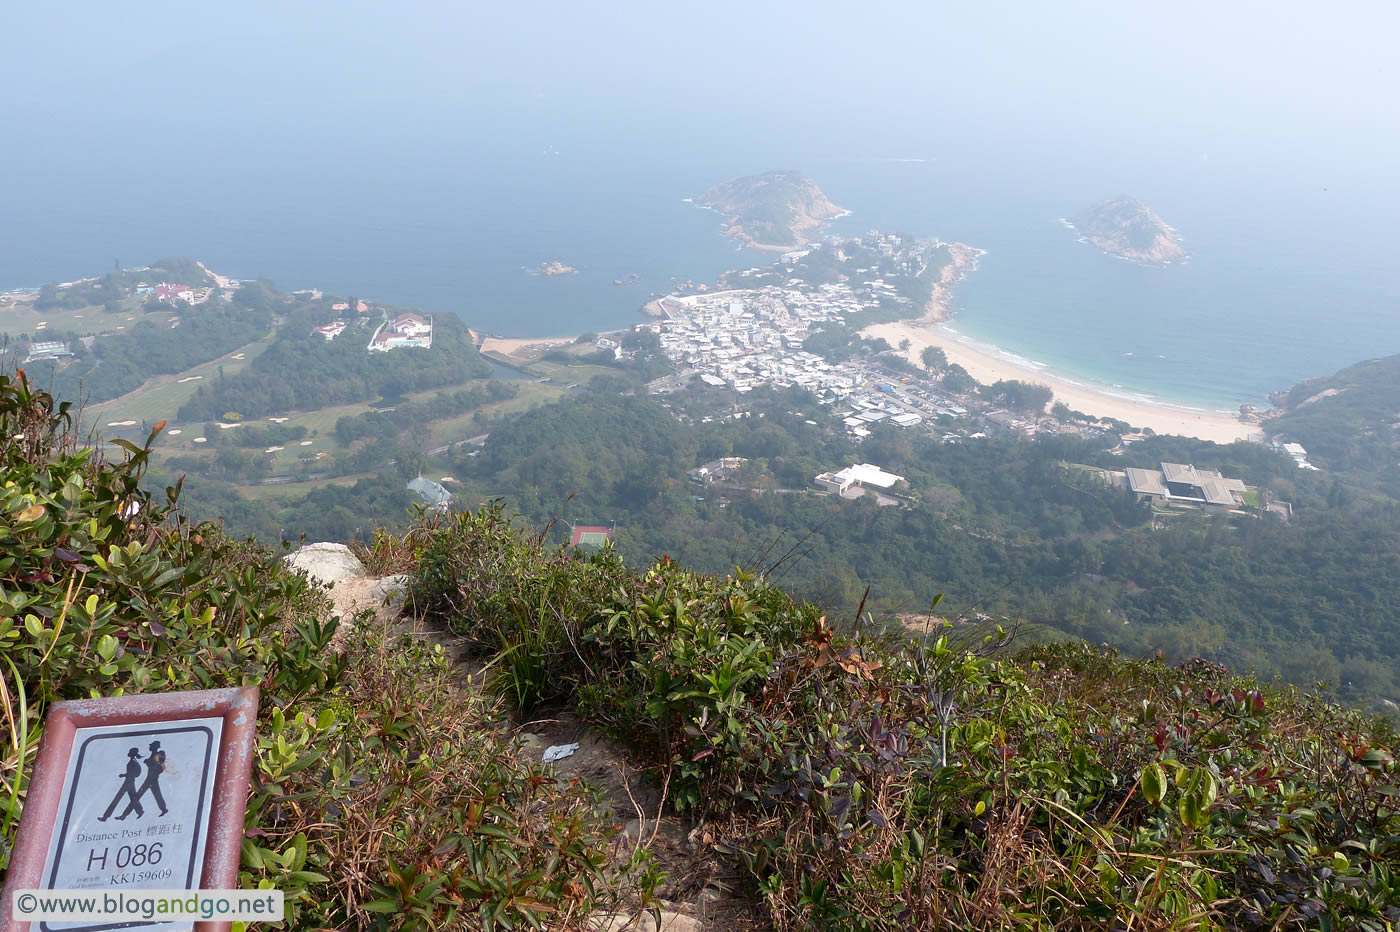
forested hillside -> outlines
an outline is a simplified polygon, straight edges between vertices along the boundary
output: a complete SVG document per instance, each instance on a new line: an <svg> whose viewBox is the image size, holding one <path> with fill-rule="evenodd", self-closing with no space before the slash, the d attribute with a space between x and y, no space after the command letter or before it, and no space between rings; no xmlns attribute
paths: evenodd
<svg viewBox="0 0 1400 932"><path fill-rule="evenodd" d="M270 310L254 308L235 302L201 307L184 315L175 326L166 320L137 322L127 331L101 336L86 343L75 335L55 332L47 336L67 341L77 357L71 364L56 368L52 362L31 363L31 372L46 383L51 370L54 390L64 398L82 397L89 402L101 402L134 390L152 377L177 373L229 353L268 334L274 317Z"/></svg>
<svg viewBox="0 0 1400 932"><path fill-rule="evenodd" d="M951 616L1024 618L1046 637L1075 636L1137 652L1163 650L1172 658L1199 656L1305 684L1322 680L1357 698L1400 696L1395 670L1400 658L1400 509L1359 496L1337 495L1333 479L1298 469L1289 458L1256 443L1222 446L1180 438L1154 438L1110 455L1103 441L985 439L950 445L891 428L878 429L860 446L824 427L825 411L802 393L753 393L749 417L678 420L675 413L693 402L601 393L579 395L492 423L484 449L456 448L438 460L463 485L456 498L465 508L498 498L536 528L553 521L560 541L570 523L612 525L618 554L635 566L664 554L705 572L758 569L793 591L845 615L862 603L883 620L921 612L938 593L948 595L941 611ZM245 502L234 492L196 480L187 494L196 507L227 516L232 528L264 534L368 535L370 526L406 522L405 473L401 468L347 487L326 487L277 511ZM1157 465L1162 459L1218 469L1294 506L1292 520L1257 512L1235 517L1184 513L1155 524L1147 507L1103 481L1098 469ZM881 507L868 497L851 501L811 491L814 475L857 462L872 462L909 479L904 505ZM734 476L709 486L693 482L686 471L727 455L747 459Z"/></svg>
<svg viewBox="0 0 1400 932"><path fill-rule="evenodd" d="M1380 489L1394 499L1400 500L1400 354L1359 363L1328 377L1301 382L1277 399L1284 412L1264 423L1271 436L1303 444L1316 465Z"/></svg>
<svg viewBox="0 0 1400 932"><path fill-rule="evenodd" d="M680 898L704 907L720 882L730 906L712 928L797 930L1099 928L1384 929L1399 920L1396 734L1388 724L1292 689L1263 685L1211 664L1129 661L1085 643L1019 648L1014 632L922 618L917 633L855 625L748 572L708 577L667 558L629 568L609 551L587 557L512 523L496 505L417 523L403 536L380 534L361 554L377 568L408 573L412 618L330 618L322 594L269 553L178 514L178 486L152 498L139 488L159 426L115 462L77 446L67 408L20 377L0 376L0 461L9 482L0 495L1 720L14 724L0 749L0 881L4 881L47 710L59 699L257 684L262 695L237 885L283 891L289 927L404 929L606 928ZM563 780L514 724L566 716L581 724L590 743L617 752L631 810L618 809L618 777L588 770ZM615 407L607 421L668 443L640 398ZM413 622L429 621L487 673L466 678Z"/></svg>
<svg viewBox="0 0 1400 932"><path fill-rule="evenodd" d="M310 409L407 393L461 382L488 374L491 368L477 353L464 324L452 314L435 315L432 347L384 353L367 353L365 343L350 334L330 342L311 331L326 320L326 310L311 309L292 315L279 331L279 339L243 372L204 386L178 411L180 421L217 419L232 411L248 418L301 409Z"/></svg>
<svg viewBox="0 0 1400 932"><path fill-rule="evenodd" d="M706 572L763 567L796 592L851 612L871 585L867 608L916 614L941 592L951 613L1017 617L1069 634L1140 651L1163 649L1172 657L1200 656L1304 683L1324 680L1354 695L1395 696L1400 619L1400 508L1365 503L1329 503L1327 480L1299 471L1289 459L1255 444L1218 445L1161 437L1114 457L1092 442L1065 439L942 444L888 427L856 448L841 438L828 439L791 397L776 397L751 418L701 426L680 424L653 399L592 397L535 410L494 428L485 452L453 467L487 496L499 495L537 525L555 516L585 524L616 523L616 544L626 560L640 562L664 553ZM1298 506L1291 522L1269 515L1235 518L1185 515L1153 531L1146 506L1071 464L1153 466L1162 460L1189 462L1246 477ZM909 479L914 501L908 509L816 495L807 490L816 473L860 461L874 462ZM732 488L696 485L684 473L698 462L729 455L750 458L746 476Z"/></svg>

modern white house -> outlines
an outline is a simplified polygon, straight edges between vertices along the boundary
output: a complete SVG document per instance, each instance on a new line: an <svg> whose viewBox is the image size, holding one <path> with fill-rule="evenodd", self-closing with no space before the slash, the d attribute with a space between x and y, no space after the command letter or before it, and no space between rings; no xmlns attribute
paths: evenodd
<svg viewBox="0 0 1400 932"><path fill-rule="evenodd" d="M372 352L385 352L400 347L423 348L430 348L432 344L432 321L413 313L405 313L392 321L381 325L372 336L367 348Z"/></svg>
<svg viewBox="0 0 1400 932"><path fill-rule="evenodd" d="M1162 462L1160 470L1129 467L1124 470L1128 488L1142 500L1162 504L1175 504L1201 506L1211 510L1227 510L1242 505L1247 488L1243 480L1224 477L1218 470L1200 470L1192 465Z"/></svg>
<svg viewBox="0 0 1400 932"><path fill-rule="evenodd" d="M904 477L885 471L879 467L871 464L856 464L835 472L827 472L816 476L814 482L817 488L838 494L843 494L852 487L859 486L888 489L900 482L905 481Z"/></svg>

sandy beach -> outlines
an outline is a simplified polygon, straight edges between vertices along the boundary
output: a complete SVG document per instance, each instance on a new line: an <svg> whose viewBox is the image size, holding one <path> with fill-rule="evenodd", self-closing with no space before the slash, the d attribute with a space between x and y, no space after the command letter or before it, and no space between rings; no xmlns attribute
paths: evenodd
<svg viewBox="0 0 1400 932"><path fill-rule="evenodd" d="M1099 388L1068 380L968 344L942 324L934 322L906 321L869 326L861 333L871 338L882 338L896 348L907 338L910 343L905 355L910 361L921 365L921 353L928 345L942 348L949 362L962 366L973 377L984 384L1013 379L1045 385L1052 389L1056 399L1073 409L1091 415L1121 420L1140 428L1150 428L1158 434L1175 434L1223 443L1246 439L1260 428L1244 423L1229 413L1122 397Z"/></svg>

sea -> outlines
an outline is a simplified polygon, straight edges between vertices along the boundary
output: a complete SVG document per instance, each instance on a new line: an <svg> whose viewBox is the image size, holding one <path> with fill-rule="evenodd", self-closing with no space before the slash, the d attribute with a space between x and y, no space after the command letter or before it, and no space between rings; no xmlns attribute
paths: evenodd
<svg viewBox="0 0 1400 932"><path fill-rule="evenodd" d="M715 182L770 169L802 170L849 214L830 229L851 236L873 229L967 243L985 250L978 269L957 286L954 327L962 338L1040 369L1129 396L1223 410L1267 405L1269 393L1370 357L1400 352L1400 201L1323 165L1301 169L1218 152L1120 153L1113 159L1061 149L1034 152L974 139L880 140L763 139L760 127L686 134L577 123L451 132L406 146L402 136L284 137L230 147L226 136L109 149L96 169L87 152L14 156L0 263L0 291L77 278L170 255L194 256L223 274L460 315L473 329L502 336L556 336L626 327L641 320L640 305L683 281L708 282L724 271L771 262L773 254L744 249L721 233L721 217L687 202ZM1153 268L1112 257L1084 243L1062 220L1098 199L1122 194L1142 199L1180 233L1191 256L1183 263ZM558 278L538 274L544 261L561 261L578 271Z"/></svg>

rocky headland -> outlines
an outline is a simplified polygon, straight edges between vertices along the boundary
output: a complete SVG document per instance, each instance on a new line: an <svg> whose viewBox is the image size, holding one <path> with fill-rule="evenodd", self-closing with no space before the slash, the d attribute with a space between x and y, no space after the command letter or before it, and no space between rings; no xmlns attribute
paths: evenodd
<svg viewBox="0 0 1400 932"><path fill-rule="evenodd" d="M1184 259L1187 255L1176 232L1145 204L1132 198L1120 196L1101 201L1070 217L1068 221L1087 242L1113 255L1148 264L1166 264Z"/></svg>
<svg viewBox="0 0 1400 932"><path fill-rule="evenodd" d="M927 299L922 308L923 313L918 322L925 325L946 321L956 313L949 287L964 278L967 272L976 270L979 257L984 254L984 250L961 243L946 244L948 260L937 272Z"/></svg>
<svg viewBox="0 0 1400 932"><path fill-rule="evenodd" d="M772 171L713 186L693 202L699 206L715 210L727 218L727 233L756 248L788 251L810 238L828 221L847 212L831 203L815 182L795 171Z"/></svg>

